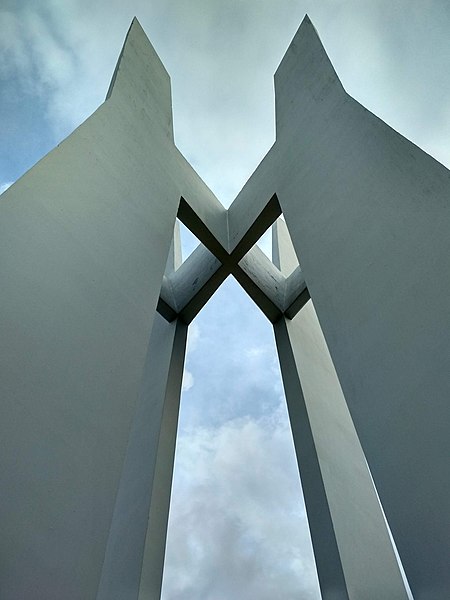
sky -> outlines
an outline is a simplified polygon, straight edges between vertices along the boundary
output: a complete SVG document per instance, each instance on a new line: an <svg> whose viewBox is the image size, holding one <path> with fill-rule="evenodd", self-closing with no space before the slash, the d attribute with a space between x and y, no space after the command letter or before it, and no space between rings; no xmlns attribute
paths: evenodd
<svg viewBox="0 0 450 600"><path fill-rule="evenodd" d="M0 0L0 193L81 123L103 101L129 24L136 14L172 78L175 143L225 206L229 205L275 140L273 74L306 12L310 16L346 90L371 111L445 165L450 166L450 5L447 0L195 0L96 0ZM183 389L163 588L163 600L255 600L314 600L320 598L271 326L235 282L228 279L191 325ZM185 252L193 245L186 236Z"/></svg>

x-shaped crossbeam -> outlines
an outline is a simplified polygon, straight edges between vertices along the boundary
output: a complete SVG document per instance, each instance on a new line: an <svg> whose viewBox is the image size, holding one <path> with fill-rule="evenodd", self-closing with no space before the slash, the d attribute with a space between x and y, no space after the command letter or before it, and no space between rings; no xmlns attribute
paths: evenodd
<svg viewBox="0 0 450 600"><path fill-rule="evenodd" d="M167 271L164 277L157 309L169 322L180 317L185 323L190 323L228 276L232 274L272 323L274 323L283 316L292 319L309 299L309 293L299 265L288 277L284 276L261 250L255 244L261 236L276 220L282 213L277 197L273 195L241 239L230 249L228 218L228 211L223 210L219 218L220 226L215 226L200 217L198 211L182 197L178 212L178 219L202 242L178 269ZM213 211L217 207L209 206Z"/></svg>

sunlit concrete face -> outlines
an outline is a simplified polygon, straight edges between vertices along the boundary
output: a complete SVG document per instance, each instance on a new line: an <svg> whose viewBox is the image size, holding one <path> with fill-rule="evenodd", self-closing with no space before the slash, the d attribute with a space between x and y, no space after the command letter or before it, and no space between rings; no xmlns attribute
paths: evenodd
<svg viewBox="0 0 450 600"><path fill-rule="evenodd" d="M323 599L407 599L408 593L378 498L377 491L415 599L444 600L450 588L450 572L446 564L450 532L446 523L449 507L448 461L449 329L450 172L347 96L308 18L304 19L275 76L277 140L227 212L173 144L170 80L136 19L129 30L106 100L86 122L7 191L0 203L2 299L1 309L2 489L6 491L0 507L2 521L0 591L2 599L154 599L160 594L180 391L188 325L229 274L233 275L273 323ZM181 266L177 216L203 243ZM274 263L254 247L256 240L274 223Z"/></svg>

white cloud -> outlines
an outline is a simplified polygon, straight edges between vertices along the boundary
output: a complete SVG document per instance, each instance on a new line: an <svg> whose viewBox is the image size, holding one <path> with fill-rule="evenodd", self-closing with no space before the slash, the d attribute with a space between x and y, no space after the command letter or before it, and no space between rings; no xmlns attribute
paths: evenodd
<svg viewBox="0 0 450 600"><path fill-rule="evenodd" d="M246 356L251 359L256 359L259 357L264 356L267 352L267 348L266 348L262 346L253 346L246 350Z"/></svg>
<svg viewBox="0 0 450 600"><path fill-rule="evenodd" d="M195 402L191 394L188 403L181 402L180 426L181 430L197 425L205 426L220 423L236 417L251 416L257 417L273 410L274 405L278 405L282 392L278 362L276 355L272 328L265 318L233 279L229 278L216 293L190 327L199 326L201 334L199 337L193 329L194 350L187 353L186 367L195 376Z"/></svg>
<svg viewBox="0 0 450 600"><path fill-rule="evenodd" d="M269 415L257 420L246 418L232 420L216 428L196 428L179 438L177 448L176 473L172 497L163 592L163 599L190 600L195 597L205 600L225 600L236 598L243 600L302 599L306 600L320 598L292 442L285 407L281 404Z"/></svg>
<svg viewBox="0 0 450 600"><path fill-rule="evenodd" d="M75 55L57 39L48 22L33 7L27 7L16 13L4 11L0 12L0 27L2 34L0 45L4 59L1 64L1 73L12 75L18 78L21 82L25 91L39 95L45 95L50 104L54 104L54 96L67 87L73 79L74 71Z"/></svg>
<svg viewBox="0 0 450 600"><path fill-rule="evenodd" d="M320 3L309 0L261 0L257 2L227 2L198 0L194 3L134 0L125 4L117 0L92 3L85 0L42 0L35 3L27 2L15 11L0 11L0 45L4 59L0 64L0 73L16 71L29 90L46 95L49 120L59 134L66 134L92 112L103 100L127 29L134 14L139 18L172 76L175 134L179 147L225 204L229 204L271 144L274 137L273 73L305 12L310 14L321 35L346 88L410 138L432 150L444 146L448 130L442 131L444 96L448 84L446 52L437 51L430 61L430 40L443 51L447 46L445 9L430 1L426 19L421 5L401 0L389 21L384 17L393 6L386 0L371 4L348 0L324 0ZM411 17L406 29L398 19L402 5ZM433 104L434 110L425 111L430 99L429 89L441 90ZM429 24L434 21L433 36L427 36ZM415 59L407 62L412 51ZM438 150L439 157L448 155ZM435 133L429 140L429 130Z"/></svg>
<svg viewBox="0 0 450 600"><path fill-rule="evenodd" d="M193 352L197 348L200 338L200 327L198 322L193 322L189 327L188 333L187 344L187 352Z"/></svg>
<svg viewBox="0 0 450 600"><path fill-rule="evenodd" d="M194 378L191 372L185 369L183 374L182 387L182 392L188 391L189 390L193 387L194 383Z"/></svg>
<svg viewBox="0 0 450 600"><path fill-rule="evenodd" d="M0 13L0 29L1 33L0 40L0 74L2 77L13 76L24 76L29 77L32 69L31 56L27 50L25 41L19 23L17 15L10 11L2 10Z"/></svg>
<svg viewBox="0 0 450 600"><path fill-rule="evenodd" d="M5 182L7 183L0 184L0 194L2 194L15 182Z"/></svg>

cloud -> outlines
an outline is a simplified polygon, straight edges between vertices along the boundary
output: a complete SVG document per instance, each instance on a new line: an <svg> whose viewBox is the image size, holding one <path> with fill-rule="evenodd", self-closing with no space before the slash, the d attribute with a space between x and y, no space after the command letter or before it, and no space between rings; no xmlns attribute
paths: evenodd
<svg viewBox="0 0 450 600"><path fill-rule="evenodd" d="M182 387L182 392L188 391L189 390L193 387L194 383L194 378L191 372L185 369L183 374Z"/></svg>
<svg viewBox="0 0 450 600"><path fill-rule="evenodd" d="M186 367L195 377L195 403L191 394L188 402L181 401L180 430L194 426L217 425L232 418L249 416L258 417L273 410L283 395L280 373L272 329L269 323L235 281L229 278L215 294L190 327L193 331L193 345L189 347L186 359ZM198 326L200 334L195 333Z"/></svg>
<svg viewBox="0 0 450 600"><path fill-rule="evenodd" d="M94 4L81 0L67 0L63 3L52 0L43 0L35 3L26 2L14 11L4 12L6 21L1 28L11 49L7 62L20 78L25 88L46 98L47 116L59 138L68 133L92 112L103 100L128 27L135 13L139 18L172 77L176 143L205 180L225 203L229 204L270 146L274 138L273 73L286 45L286 37L280 24L288 22L291 35L302 16L302 7L291 1L280 6L268 0L259 3L258 11L249 3L198 0L188 4L179 0L172 3L157 0L150 5L142 0L135 0L129 3L99 1ZM270 45L265 39L270 30Z"/></svg>
<svg viewBox="0 0 450 600"><path fill-rule="evenodd" d="M180 600L196 598L207 600L227 600L231 598L267 600L275 598L313 600L320 598L298 474L285 406L281 402L271 414L256 420L248 418L232 420L216 428L205 427L193 429L179 438L177 448L176 473L172 496L164 579L163 598Z"/></svg>
<svg viewBox="0 0 450 600"><path fill-rule="evenodd" d="M31 55L27 48L26 41L21 29L18 16L12 12L3 10L0 13L0 30L2 34L0 37L0 75L4 78L11 76L19 76L27 79L31 76L32 66Z"/></svg>
<svg viewBox="0 0 450 600"><path fill-rule="evenodd" d="M15 182L5 182L7 183L0 184L0 194L2 194Z"/></svg>
<svg viewBox="0 0 450 600"><path fill-rule="evenodd" d="M0 72L4 75L12 75L18 78L23 90L27 93L45 97L50 108L55 108L62 90L66 90L74 78L76 55L59 41L51 27L51 21L46 20L34 7L26 6L16 13L5 11L0 11L0 27L3 33L0 44L2 51L3 58L0 64ZM53 116L55 120L60 120L68 117L58 111Z"/></svg>
<svg viewBox="0 0 450 600"><path fill-rule="evenodd" d="M200 339L200 329L199 324L195 322L190 325L188 330L187 347L186 352L188 356L196 350L198 343ZM182 392L186 392L190 390L194 385L195 379L191 371L185 368L183 373L182 388Z"/></svg>
<svg viewBox="0 0 450 600"><path fill-rule="evenodd" d="M195 351L201 338L200 327L198 323L194 321L189 327L188 331L187 346L187 354Z"/></svg>
<svg viewBox="0 0 450 600"><path fill-rule="evenodd" d="M58 137L65 135L91 113L103 101L126 31L133 16L137 15L171 75L173 92L175 136L180 149L225 204L229 204L274 141L273 73L306 11L310 14L347 90L415 142L447 161L446 143L448 128L446 109L449 104L448 83L447 32L450 25L450 14L440 3L430 1L424 17L423 3L400 1L394 10L387 0L372 4L349 0L324 0L320 3L309 0L262 0L254 2L199 0L189 3L178 0L172 2L135 0L125 4L117 0L92 3L85 0L42 0L21 4L14 10L0 12L0 43L5 59L0 64L0 72L16 72L27 89L46 98L48 117ZM409 17L406 27L403 22L402 4ZM428 90L441 90L433 96ZM393 11L393 18L386 18Z"/></svg>
<svg viewBox="0 0 450 600"><path fill-rule="evenodd" d="M186 363L188 371L195 379L195 392L182 396L164 578L163 600L226 600L230 598L266 600L274 598L312 600L320 598L298 472L271 327L235 282L230 280L220 289L191 326L191 336Z"/></svg>
<svg viewBox="0 0 450 600"><path fill-rule="evenodd" d="M450 166L447 140L450 128L450 123L447 117L450 104L450 70L447 35L450 25L450 13L446 4L436 0L418 1L400 0L394 4L386 0L369 3L356 0L325 0L312 6L309 12L318 30L327 51L346 90L366 107L403 135L445 164Z"/></svg>

